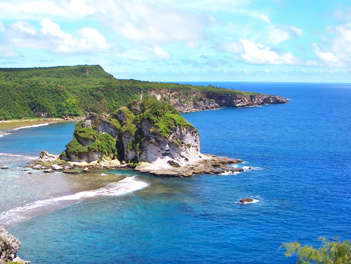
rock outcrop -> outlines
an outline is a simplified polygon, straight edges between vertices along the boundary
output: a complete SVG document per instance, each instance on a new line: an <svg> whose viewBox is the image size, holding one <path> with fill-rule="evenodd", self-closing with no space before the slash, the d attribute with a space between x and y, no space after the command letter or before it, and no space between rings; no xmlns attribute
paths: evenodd
<svg viewBox="0 0 351 264"><path fill-rule="evenodd" d="M248 203L252 203L254 200L251 198L243 198L245 199L241 199L240 202L241 203L243 204Z"/></svg>
<svg viewBox="0 0 351 264"><path fill-rule="evenodd" d="M139 171L161 176L189 176L202 173L219 173L241 170L228 167L226 165L242 162L241 160L235 160L227 158L221 158L210 155L204 155L200 153L200 144L199 135L196 129L181 116L175 108L166 102L154 100L146 100L141 102L135 101L119 109L112 115L106 115L89 114L84 121L77 123L73 140L66 145L66 150L59 156L63 160L83 164L88 168L91 164L112 163L117 167L123 164L129 164Z"/></svg>
<svg viewBox="0 0 351 264"><path fill-rule="evenodd" d="M17 257L17 253L21 245L20 241L15 237L7 232L1 225L0 228L0 264L6 264L13 261L14 262L18 263L29 264L30 262L28 261L24 261Z"/></svg>
<svg viewBox="0 0 351 264"><path fill-rule="evenodd" d="M192 91L182 90L159 89L161 90L152 90L148 91L148 95L153 97L158 100L169 101L180 113L204 110L210 110L228 107L234 108L245 107L249 107L273 104L282 104L287 103L287 99L278 96L253 93L247 93L243 92L231 93L231 90L226 90L221 93L209 92L202 92L191 90Z"/></svg>

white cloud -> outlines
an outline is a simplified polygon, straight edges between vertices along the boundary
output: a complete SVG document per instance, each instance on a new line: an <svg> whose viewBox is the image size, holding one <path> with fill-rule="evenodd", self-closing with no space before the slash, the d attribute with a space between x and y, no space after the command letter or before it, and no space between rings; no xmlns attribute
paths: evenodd
<svg viewBox="0 0 351 264"><path fill-rule="evenodd" d="M43 16L53 16L57 17L58 16L67 17L70 13L61 6L59 1L37 0L30 1L22 0L12 0L5 2L0 2L0 18L9 19L37 19Z"/></svg>
<svg viewBox="0 0 351 264"><path fill-rule="evenodd" d="M106 42L105 38L95 29L86 27L79 30L78 29L77 36L74 36L61 30L59 25L48 19L42 19L40 24L42 29L38 30L26 22L17 22L9 26L12 28L7 32L7 38L16 45L23 48L43 49L47 49L53 52L66 54L85 53L91 53L108 51L112 44Z"/></svg>
<svg viewBox="0 0 351 264"><path fill-rule="evenodd" d="M8 59L13 58L17 58L21 57L21 54L18 52L16 50L13 46L14 45L5 44L4 45L0 45L0 58L4 58Z"/></svg>
<svg viewBox="0 0 351 264"><path fill-rule="evenodd" d="M0 33L4 31L5 31L5 29L3 24L0 20Z"/></svg>
<svg viewBox="0 0 351 264"><path fill-rule="evenodd" d="M324 44L321 50L316 43L312 43L312 50L317 56L321 62L329 66L334 67L345 67L351 65L351 23L345 23L347 24L336 26L337 27L332 26L328 27L329 37L325 37L323 37ZM329 36L333 33L334 37Z"/></svg>
<svg viewBox="0 0 351 264"><path fill-rule="evenodd" d="M262 44L256 44L252 42L251 42L247 39L240 39L241 43L242 43L244 48L244 52L241 56L246 62L254 64L296 64L296 60L291 53L278 54L277 52L270 50L270 48L265 46Z"/></svg>
<svg viewBox="0 0 351 264"><path fill-rule="evenodd" d="M171 55L157 46L158 47L151 48L147 48L147 50L151 51L153 53L155 57L153 58L156 58L167 59L171 57Z"/></svg>
<svg viewBox="0 0 351 264"><path fill-rule="evenodd" d="M278 44L291 38L294 37L303 35L303 33L302 29L290 26L281 25L279 26L274 26L270 27L268 34L268 40L273 44Z"/></svg>
<svg viewBox="0 0 351 264"><path fill-rule="evenodd" d="M228 52L239 54L244 52L244 48L242 42L238 43L234 42L230 43L224 43L223 46L224 50Z"/></svg>
<svg viewBox="0 0 351 264"><path fill-rule="evenodd" d="M35 0L31 1L25 0L9 0L6 2L0 2L0 18L26 20L37 20L43 18L61 18L77 19L88 18L103 21L127 39L158 42L185 41L183 42L198 41L204 37L204 30L207 24L208 20L207 16L178 10L182 3L171 3L154 1L144 0L126 0L122 1L106 0L101 0L97 1L91 0ZM188 2L183 0L183 4Z"/></svg>
<svg viewBox="0 0 351 264"><path fill-rule="evenodd" d="M315 54L317 55L320 60L326 63L330 66L343 66L343 64L333 53L329 52L324 52L320 51L319 46L318 48L317 44L313 43L312 45L312 49Z"/></svg>
<svg viewBox="0 0 351 264"><path fill-rule="evenodd" d="M332 40L331 43L331 49L333 53L337 54L337 57L345 61L351 61L351 23L347 23L347 24L336 27L335 28L331 27L331 30L334 31L337 36L337 37Z"/></svg>

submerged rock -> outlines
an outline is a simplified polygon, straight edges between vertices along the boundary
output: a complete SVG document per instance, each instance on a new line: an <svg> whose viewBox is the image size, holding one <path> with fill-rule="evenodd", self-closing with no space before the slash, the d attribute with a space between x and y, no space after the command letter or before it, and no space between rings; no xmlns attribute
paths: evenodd
<svg viewBox="0 0 351 264"><path fill-rule="evenodd" d="M23 263L28 264L31 262L27 261L24 261L17 257L17 253L21 245L20 241L15 237L7 232L1 225L0 227L0 263L3 264L7 263L11 261L12 262Z"/></svg>

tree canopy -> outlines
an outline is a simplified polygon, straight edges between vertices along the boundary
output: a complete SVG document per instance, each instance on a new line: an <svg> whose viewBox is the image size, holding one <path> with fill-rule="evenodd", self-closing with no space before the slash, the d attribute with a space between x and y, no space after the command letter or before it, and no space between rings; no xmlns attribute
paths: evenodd
<svg viewBox="0 0 351 264"><path fill-rule="evenodd" d="M298 258L297 264L306 264L310 263L321 264L351 264L351 244L349 240L341 242L336 236L334 240L328 240L323 237L318 238L318 240L321 241L321 245L318 249L312 246L301 246L300 242L295 242L283 243L281 247L286 249L285 256L290 257L296 254Z"/></svg>

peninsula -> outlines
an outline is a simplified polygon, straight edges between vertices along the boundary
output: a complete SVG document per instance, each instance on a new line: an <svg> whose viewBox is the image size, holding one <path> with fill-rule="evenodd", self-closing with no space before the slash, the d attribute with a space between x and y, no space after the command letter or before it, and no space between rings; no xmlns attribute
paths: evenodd
<svg viewBox="0 0 351 264"><path fill-rule="evenodd" d="M85 116L91 112L100 114L105 113L111 114L121 106L125 106L133 100L154 99L170 102L179 112L187 112L226 107L242 107L272 104L287 103L287 99L276 96L232 90L211 86L201 86L171 83L164 83L117 79L107 73L98 65L87 65L83 66L38 68L0 68L0 112L0 120L44 118L63 118Z"/></svg>

